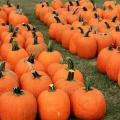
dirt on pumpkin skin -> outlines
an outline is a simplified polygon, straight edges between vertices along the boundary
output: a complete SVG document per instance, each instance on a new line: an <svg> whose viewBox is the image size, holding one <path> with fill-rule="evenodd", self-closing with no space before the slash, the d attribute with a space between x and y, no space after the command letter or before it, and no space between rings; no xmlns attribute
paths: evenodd
<svg viewBox="0 0 120 120"><path fill-rule="evenodd" d="M61 45L60 45L55 42L54 43L54 48L58 50L62 53L64 57L70 56L77 66L82 72L85 76L89 76L93 84L93 86L97 87L97 88L103 92L106 98L107 102L107 112L103 120L120 120L120 89L116 83L112 81L110 81L106 75L102 74L97 70L96 65L96 59L87 60L83 59L71 54L66 50L61 47ZM48 29L45 25L35 18L34 10L35 6L35 5L39 0L12 0L10 1L14 4L20 4L20 6L23 10L25 14L29 17L30 23L31 23L37 27L37 29L41 31L44 35L47 44L49 39L48 33ZM106 0L94 0L96 1L98 6L102 6L100 5ZM0 3L1 5L7 1L5 0L0 0ZM78 119L77 119L72 117L68 120L80 120ZM36 118L36 120L39 120L39 118ZM61 1L66 1L64 0L63 0ZM51 0L47 0L49 1Z"/></svg>

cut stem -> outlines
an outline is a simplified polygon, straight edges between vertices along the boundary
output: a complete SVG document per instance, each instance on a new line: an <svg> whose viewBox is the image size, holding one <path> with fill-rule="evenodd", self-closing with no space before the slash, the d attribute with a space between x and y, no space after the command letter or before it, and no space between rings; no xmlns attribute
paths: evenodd
<svg viewBox="0 0 120 120"><path fill-rule="evenodd" d="M13 94L17 96L20 96L24 94L24 92L19 88L21 87L15 86L13 89Z"/></svg>
<svg viewBox="0 0 120 120"><path fill-rule="evenodd" d="M32 53L29 57L27 61L33 64L34 63L35 55Z"/></svg>
<svg viewBox="0 0 120 120"><path fill-rule="evenodd" d="M52 42L53 41L49 40L48 47L47 51L50 52L54 51L53 50Z"/></svg>
<svg viewBox="0 0 120 120"><path fill-rule="evenodd" d="M88 77L86 77L85 84L85 89L87 92L92 90L91 86L91 82Z"/></svg>
<svg viewBox="0 0 120 120"><path fill-rule="evenodd" d="M43 75L41 75L37 72L35 71L33 73L32 71L32 75L35 77L33 78L39 78Z"/></svg>
<svg viewBox="0 0 120 120"><path fill-rule="evenodd" d="M16 41L12 41L12 51L16 51L20 49Z"/></svg>
<svg viewBox="0 0 120 120"><path fill-rule="evenodd" d="M49 92L55 92L56 91L55 88L54 84L50 84L49 87Z"/></svg>
<svg viewBox="0 0 120 120"><path fill-rule="evenodd" d="M73 81L74 79L74 70L69 70L68 76L67 79L69 81Z"/></svg>
<svg viewBox="0 0 120 120"><path fill-rule="evenodd" d="M7 62L2 62L0 66L0 71L5 71L5 63Z"/></svg>

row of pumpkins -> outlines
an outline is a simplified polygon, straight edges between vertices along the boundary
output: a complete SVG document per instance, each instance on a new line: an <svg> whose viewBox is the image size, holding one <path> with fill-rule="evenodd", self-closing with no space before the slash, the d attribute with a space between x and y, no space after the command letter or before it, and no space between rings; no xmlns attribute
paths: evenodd
<svg viewBox="0 0 120 120"><path fill-rule="evenodd" d="M75 2L70 0L70 1L63 4L60 0L53 0L50 5L46 2L42 2L38 4L36 4L35 12L38 19L46 24L49 28L49 34L51 39L55 40L59 43L61 43L63 47L67 49L72 53L77 55L82 58L86 58L87 59L96 57L96 55L98 55L97 64L98 69L103 73L107 73L110 79L114 81L118 81L119 86L120 84L120 36L120 4L118 4L114 1L107 1L103 3L103 7L101 8L96 8L96 3L95 3L91 0L79 0L81 1L76 0ZM112 54L111 56L108 54Z"/></svg>
<svg viewBox="0 0 120 120"><path fill-rule="evenodd" d="M94 120L101 119L104 115L106 111L106 103L105 98L101 91L91 86L91 83L88 77L84 82L84 77L80 71L74 67L73 61L69 58L63 59L61 54L58 50L53 50L52 42L50 40L48 46L45 44L43 34L35 29L33 25L29 24L29 20L23 13L19 6L16 7L7 0L7 4L0 7L0 57L1 55L0 62L0 120L35 120L37 113L42 120L68 120L71 112L76 118Z"/></svg>

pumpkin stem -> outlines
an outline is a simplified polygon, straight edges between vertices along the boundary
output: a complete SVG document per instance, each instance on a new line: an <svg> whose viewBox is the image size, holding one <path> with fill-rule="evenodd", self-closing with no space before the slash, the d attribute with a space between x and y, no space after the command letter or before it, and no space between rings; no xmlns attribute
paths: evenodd
<svg viewBox="0 0 120 120"><path fill-rule="evenodd" d="M32 53L29 57L27 61L31 63L34 63L35 55Z"/></svg>
<svg viewBox="0 0 120 120"><path fill-rule="evenodd" d="M109 9L112 10L113 10L112 6L110 5L109 4Z"/></svg>
<svg viewBox="0 0 120 120"><path fill-rule="evenodd" d="M84 37L89 37L89 34L92 30L92 26L90 26L90 27L86 33L85 32Z"/></svg>
<svg viewBox="0 0 120 120"><path fill-rule="evenodd" d="M12 51L16 51L20 49L16 41L12 41Z"/></svg>
<svg viewBox="0 0 120 120"><path fill-rule="evenodd" d="M55 92L56 91L55 88L54 84L50 84L49 87L49 92Z"/></svg>
<svg viewBox="0 0 120 120"><path fill-rule="evenodd" d="M43 75L41 75L37 72L35 71L33 73L32 71L32 75L35 77L33 78L39 78Z"/></svg>
<svg viewBox="0 0 120 120"><path fill-rule="evenodd" d="M73 15L75 15L79 8L77 8L73 11Z"/></svg>
<svg viewBox="0 0 120 120"><path fill-rule="evenodd" d="M89 1L94 5L96 3L92 0Z"/></svg>
<svg viewBox="0 0 120 120"><path fill-rule="evenodd" d="M51 13L57 16L59 15L57 11L54 11Z"/></svg>
<svg viewBox="0 0 120 120"><path fill-rule="evenodd" d="M2 62L0 66L0 71L5 71L5 62Z"/></svg>
<svg viewBox="0 0 120 120"><path fill-rule="evenodd" d="M16 37L16 35L18 31L19 28L17 26L16 28L13 32L12 37Z"/></svg>
<svg viewBox="0 0 120 120"><path fill-rule="evenodd" d="M12 6L9 0L7 0L7 3L8 7L12 7Z"/></svg>
<svg viewBox="0 0 120 120"><path fill-rule="evenodd" d="M104 6L102 6L102 10L105 11L106 9L106 7Z"/></svg>
<svg viewBox="0 0 120 120"><path fill-rule="evenodd" d="M82 15L80 13L79 20L77 21L82 22Z"/></svg>
<svg viewBox="0 0 120 120"><path fill-rule="evenodd" d="M116 22L117 18L117 16L115 16L114 18L113 16L112 22Z"/></svg>
<svg viewBox="0 0 120 120"><path fill-rule="evenodd" d="M7 25L5 23L1 23L0 25L3 26Z"/></svg>
<svg viewBox="0 0 120 120"><path fill-rule="evenodd" d="M49 3L47 2L46 1L46 5L49 6Z"/></svg>
<svg viewBox="0 0 120 120"><path fill-rule="evenodd" d="M108 50L113 50L113 45L111 45L113 44L109 45Z"/></svg>
<svg viewBox="0 0 120 120"><path fill-rule="evenodd" d="M34 37L34 45L38 44L38 41L37 37Z"/></svg>
<svg viewBox="0 0 120 120"><path fill-rule="evenodd" d="M116 31L119 32L120 32L120 29L118 24L115 28Z"/></svg>
<svg viewBox="0 0 120 120"><path fill-rule="evenodd" d="M120 53L120 46L118 46L117 49Z"/></svg>
<svg viewBox="0 0 120 120"><path fill-rule="evenodd" d="M17 10L21 9L20 8L20 5L19 4L16 6Z"/></svg>
<svg viewBox="0 0 120 120"><path fill-rule="evenodd" d="M94 13L94 17L98 19L99 19L99 15L96 13Z"/></svg>
<svg viewBox="0 0 120 120"><path fill-rule="evenodd" d="M83 9L83 11L88 11L88 10L85 6L81 9Z"/></svg>
<svg viewBox="0 0 120 120"><path fill-rule="evenodd" d="M80 29L81 34L84 34L84 29L83 31L82 27L78 27L79 31Z"/></svg>
<svg viewBox="0 0 120 120"><path fill-rule="evenodd" d="M9 28L8 32L12 33L13 32L13 28L12 24L9 24Z"/></svg>
<svg viewBox="0 0 120 120"><path fill-rule="evenodd" d="M109 23L105 21L105 24L108 30L109 29L111 28L109 24L107 24Z"/></svg>
<svg viewBox="0 0 120 120"><path fill-rule="evenodd" d="M88 77L86 77L85 84L85 89L87 92L93 89L91 87L91 82Z"/></svg>
<svg viewBox="0 0 120 120"><path fill-rule="evenodd" d="M68 5L67 10L69 13L70 9L70 6Z"/></svg>
<svg viewBox="0 0 120 120"><path fill-rule="evenodd" d="M47 51L50 52L54 51L53 50L52 42L53 41L49 40L48 47Z"/></svg>
<svg viewBox="0 0 120 120"><path fill-rule="evenodd" d="M69 71L70 70L74 70L74 64L71 58L69 57L66 58L67 62Z"/></svg>
<svg viewBox="0 0 120 120"><path fill-rule="evenodd" d="M75 1L78 7L79 5L80 7L79 1L80 0L75 0Z"/></svg>
<svg viewBox="0 0 120 120"><path fill-rule="evenodd" d="M0 72L0 78L4 77L3 76L3 74L1 70Z"/></svg>
<svg viewBox="0 0 120 120"><path fill-rule="evenodd" d="M25 93L19 88L21 87L15 86L13 89L13 94L17 96L23 95Z"/></svg>
<svg viewBox="0 0 120 120"><path fill-rule="evenodd" d="M57 23L61 23L60 19L58 18L60 17L54 16L55 20L56 18Z"/></svg>
<svg viewBox="0 0 120 120"><path fill-rule="evenodd" d="M87 22L85 19L82 23L82 26L84 26L88 23Z"/></svg>
<svg viewBox="0 0 120 120"><path fill-rule="evenodd" d="M71 0L69 0L70 7L71 6L73 6L73 4Z"/></svg>
<svg viewBox="0 0 120 120"><path fill-rule="evenodd" d="M68 76L67 79L69 81L73 81L74 79L74 70L69 70Z"/></svg>
<svg viewBox="0 0 120 120"><path fill-rule="evenodd" d="M31 29L29 25L27 24L21 24L24 26L29 30L27 31L31 31Z"/></svg>

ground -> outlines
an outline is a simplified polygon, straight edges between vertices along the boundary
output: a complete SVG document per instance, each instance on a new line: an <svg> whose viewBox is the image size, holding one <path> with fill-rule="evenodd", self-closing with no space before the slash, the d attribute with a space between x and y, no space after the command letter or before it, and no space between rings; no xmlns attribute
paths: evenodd
<svg viewBox="0 0 120 120"><path fill-rule="evenodd" d="M74 62L77 66L80 71L85 75L83 76L88 76L91 81L94 84L92 85L102 91L105 96L107 104L107 111L105 117L104 116L103 120L120 120L120 89L116 83L112 81L110 81L106 75L100 73L96 67L96 57L95 59L91 59L89 60L83 59L71 54L68 50L62 48L61 45L60 45L55 42L54 43L54 48L58 50L62 53L64 57L70 56ZM48 29L45 25L35 18L34 10L35 6L36 3L40 1L41 0L11 0L14 4L18 4L19 3L24 12L28 17L31 23L37 27L37 29L41 31L44 35L46 43L47 43L50 38L49 39L48 33ZM100 5L105 1L103 0L95 0L98 6L102 6ZM5 2L6 0L0 0L0 4L6 3ZM70 118L70 120L78 120L80 119Z"/></svg>

